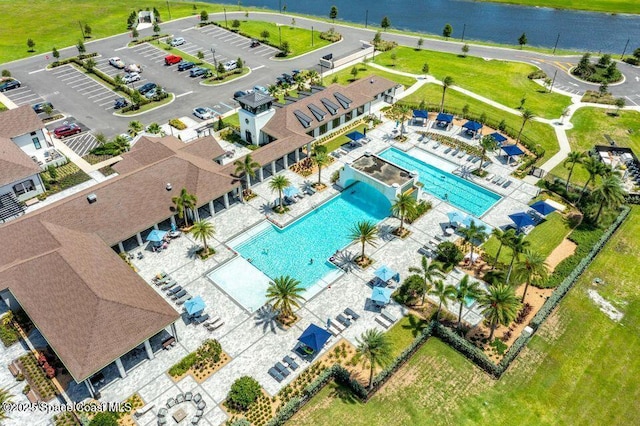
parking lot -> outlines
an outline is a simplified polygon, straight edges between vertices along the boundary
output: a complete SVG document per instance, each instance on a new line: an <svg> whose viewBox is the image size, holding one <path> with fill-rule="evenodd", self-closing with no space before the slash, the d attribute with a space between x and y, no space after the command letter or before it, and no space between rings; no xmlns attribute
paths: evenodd
<svg viewBox="0 0 640 426"><path fill-rule="evenodd" d="M50 132L52 137L54 137L53 132L55 128L72 123L76 124L82 129L80 134L59 139L68 147L81 157L87 154L94 148L100 144L93 134L89 133L89 129L86 125L79 121L74 117L71 116L50 124L45 127Z"/></svg>
<svg viewBox="0 0 640 426"><path fill-rule="evenodd" d="M77 69L69 65L64 65L52 71L52 73L57 80L65 85L71 90L76 92L84 99L94 104L98 108L107 111L113 110L114 103L115 99L121 96L103 84L89 77L85 74Z"/></svg>
<svg viewBox="0 0 640 426"><path fill-rule="evenodd" d="M29 86L25 84L21 80L22 86L2 93L14 103L19 106L26 105L33 105L44 101L44 99Z"/></svg>
<svg viewBox="0 0 640 426"><path fill-rule="evenodd" d="M214 46L220 46L231 47L234 51L238 52L235 56L227 54L228 56L221 52L218 57L218 49L216 49L216 59L218 62L236 59L241 56L246 61L250 61L248 55L266 58L273 56L279 51L271 46L263 44L253 48L250 47L251 39L245 37L238 34L213 25L209 25L199 29L198 32L208 37L208 41Z"/></svg>

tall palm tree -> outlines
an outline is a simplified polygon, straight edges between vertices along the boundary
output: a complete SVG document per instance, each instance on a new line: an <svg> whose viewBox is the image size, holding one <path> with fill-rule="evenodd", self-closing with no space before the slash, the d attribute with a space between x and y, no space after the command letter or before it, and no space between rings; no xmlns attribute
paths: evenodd
<svg viewBox="0 0 640 426"><path fill-rule="evenodd" d="M489 287L487 293L483 293L479 298L479 305L483 308L482 313L489 322L491 329L488 341L492 340L495 330L498 325L507 325L516 318L520 305L513 288L506 284L498 284Z"/></svg>
<svg viewBox="0 0 640 426"><path fill-rule="evenodd" d="M479 171L482 173L485 156L487 151L493 151L498 148L498 144L496 140L490 135L485 135L480 141L480 145L482 149L482 161L480 162Z"/></svg>
<svg viewBox="0 0 640 426"><path fill-rule="evenodd" d="M444 279L445 277L442 271L442 264L438 262L431 262L426 256L422 256L421 261L421 268L413 267L409 267L408 271L413 274L406 278L408 279L415 277L421 282L422 301L422 305L424 305L426 294L430 291L435 278Z"/></svg>
<svg viewBox="0 0 640 426"><path fill-rule="evenodd" d="M459 303L459 312L457 324L457 328L460 329L462 311L465 304L466 299L469 298L477 299L481 296L482 292L479 286L478 282L469 282L470 276L465 274L455 290L453 297L454 300Z"/></svg>
<svg viewBox="0 0 640 426"><path fill-rule="evenodd" d="M535 114L530 110L529 109L525 109L521 114L522 114L522 124L517 137L517 143L521 142L520 141L521 135L525 126L527 122L535 117Z"/></svg>
<svg viewBox="0 0 640 426"><path fill-rule="evenodd" d="M445 96L447 88L454 84L454 80L451 76L447 76L443 79L442 84L443 88L442 97L440 108L440 112L442 112L444 107Z"/></svg>
<svg viewBox="0 0 640 426"><path fill-rule="evenodd" d="M524 234L520 233L515 235L506 245L512 250L512 258L509 267L506 280L507 284L509 284L512 271L513 267L515 261L523 251L531 245L530 241L526 240Z"/></svg>
<svg viewBox="0 0 640 426"><path fill-rule="evenodd" d="M548 275L548 266L545 257L538 252L527 248L524 252L524 256L522 260L518 262L515 268L515 275L519 280L525 280L526 283L521 301L523 304L527 293L529 285L533 282L538 282L545 279Z"/></svg>
<svg viewBox="0 0 640 426"><path fill-rule="evenodd" d="M200 220L194 222L192 227L190 231L196 239L202 240L204 248L205 255L209 255L209 250L207 242L207 238L212 238L215 233L215 229L213 224L206 220Z"/></svg>
<svg viewBox="0 0 640 426"><path fill-rule="evenodd" d="M302 287L301 282L287 275L288 276L281 276L274 279L270 282L266 292L267 302L280 311L282 317L291 317L293 314L292 307L300 308L300 303L306 299L301 294L306 290Z"/></svg>
<svg viewBox="0 0 640 426"><path fill-rule="evenodd" d="M375 223L371 221L359 221L351 228L349 236L353 242L361 242L362 248L360 259L366 259L365 252L365 245L367 243L373 247L377 245L376 241L378 237L378 230Z"/></svg>
<svg viewBox="0 0 640 426"><path fill-rule="evenodd" d="M570 180L576 164L582 164L583 161L586 155L585 152L571 151L567 156L563 164L564 167L569 169L569 174L567 178L566 187L565 189L567 193L570 182Z"/></svg>
<svg viewBox="0 0 640 426"><path fill-rule="evenodd" d="M403 104L398 104L398 103L394 105L395 108L397 113L397 117L399 118L401 126L401 134L405 134L405 122L408 118L409 113L411 112L411 108L407 105Z"/></svg>
<svg viewBox="0 0 640 426"><path fill-rule="evenodd" d="M582 164L585 169L589 174L589 177L582 189L579 197L575 204L579 203L582 198L586 192L587 188L596 177L597 176L605 174L606 172L604 163L600 162L600 160L592 156L588 156L583 160Z"/></svg>
<svg viewBox="0 0 640 426"><path fill-rule="evenodd" d="M611 175L602 180L601 184L593 192L594 200L600 204L594 220L597 223L604 208L611 209L617 208L624 203L625 192L622 186L622 183L619 177L615 175Z"/></svg>
<svg viewBox="0 0 640 426"><path fill-rule="evenodd" d="M387 365L391 362L392 358L391 350L392 350L391 344L386 334L381 331L374 329L368 329L360 337L356 339L358 344L356 351L363 359L363 363L369 363L370 367L369 384L369 389L371 389L373 385L373 376L375 367L378 366L383 367Z"/></svg>
<svg viewBox="0 0 640 426"><path fill-rule="evenodd" d="M516 234L514 229L510 229L506 231L501 231L503 230L497 227L492 230L492 235L496 237L500 244L493 264L492 269L497 265L501 251L504 245L509 245L510 241L514 238Z"/></svg>
<svg viewBox="0 0 640 426"><path fill-rule="evenodd" d="M197 197L187 192L186 188L182 188L180 195L172 198L172 201L175 205L178 212L178 217L185 220L185 226L188 226L188 218L186 214L186 209L193 210L197 203Z"/></svg>
<svg viewBox="0 0 640 426"><path fill-rule="evenodd" d="M400 227L399 229L401 235L404 230L404 222L406 217L415 215L417 211L417 203L416 199L407 192L398 195L395 201L391 207L392 214L399 216L401 221Z"/></svg>
<svg viewBox="0 0 640 426"><path fill-rule="evenodd" d="M330 164L331 163L331 159L327 153L325 152L316 152L312 157L312 161L315 163L318 168L318 185L322 184L321 183L321 172L322 168Z"/></svg>
<svg viewBox="0 0 640 426"><path fill-rule="evenodd" d="M439 316L443 302L446 308L448 305L448 301L453 299L456 291L455 287L449 284L447 286L442 280L438 280L433 283L433 289L428 294L435 296L439 301L438 309L437 312L436 321L439 321Z"/></svg>
<svg viewBox="0 0 640 426"><path fill-rule="evenodd" d="M10 403L12 400L12 395L6 390L2 388L0 388L0 421L3 420L7 419L8 417L7 413L4 408L3 408L6 403Z"/></svg>
<svg viewBox="0 0 640 426"><path fill-rule="evenodd" d="M464 242L470 244L470 262L474 264L473 258L474 250L476 246L476 243L482 244L487 238L486 230L486 226L484 225L477 226L474 220L471 220L470 225L460 230L460 232L463 236Z"/></svg>
<svg viewBox="0 0 640 426"><path fill-rule="evenodd" d="M234 162L235 169L234 173L238 176L244 174L246 179L246 189L249 189L251 185L251 178L255 178L256 174L256 169L260 167L260 164L252 160L251 154L247 154L243 159L239 159Z"/></svg>
<svg viewBox="0 0 640 426"><path fill-rule="evenodd" d="M279 196L279 206L281 210L283 207L282 191L291 184L289 179L283 175L275 175L269 183L269 186L272 191L277 191Z"/></svg>

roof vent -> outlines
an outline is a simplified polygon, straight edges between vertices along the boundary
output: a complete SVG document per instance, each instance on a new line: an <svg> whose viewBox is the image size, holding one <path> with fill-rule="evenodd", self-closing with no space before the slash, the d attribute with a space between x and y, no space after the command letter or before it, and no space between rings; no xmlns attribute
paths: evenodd
<svg viewBox="0 0 640 426"><path fill-rule="evenodd" d="M374 83L374 79L370 79L370 83L373 84Z"/></svg>
<svg viewBox="0 0 640 426"><path fill-rule="evenodd" d="M366 150L368 151L365 151L364 156L369 157L373 154L372 153L370 150Z"/></svg>
<svg viewBox="0 0 640 426"><path fill-rule="evenodd" d="M166 185L166 189L167 191L171 191L172 190L172 186L171 183L167 183Z"/></svg>
<svg viewBox="0 0 640 426"><path fill-rule="evenodd" d="M97 201L97 197L94 193L87 195L87 201L91 204L95 203Z"/></svg>

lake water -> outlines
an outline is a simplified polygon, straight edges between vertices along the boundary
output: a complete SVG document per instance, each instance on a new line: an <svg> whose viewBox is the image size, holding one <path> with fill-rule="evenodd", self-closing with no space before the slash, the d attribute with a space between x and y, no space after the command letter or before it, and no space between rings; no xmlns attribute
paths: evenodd
<svg viewBox="0 0 640 426"><path fill-rule="evenodd" d="M327 17L332 5L337 5L339 13L338 18L364 24L368 9L368 23L378 25L386 14L390 20L393 28L409 30L440 35L445 24L452 24L454 31L451 39L460 40L464 29L464 38L516 45L521 33L526 32L529 45L553 48L558 38L558 48L621 53L629 39L628 53L640 45L640 15L615 15L602 13L586 12L458 0L332 0L328 1L242 0L241 5L265 7L278 11L279 4L287 5L287 11ZM230 3L229 10L237 10L238 1L228 0L204 0L214 3Z"/></svg>

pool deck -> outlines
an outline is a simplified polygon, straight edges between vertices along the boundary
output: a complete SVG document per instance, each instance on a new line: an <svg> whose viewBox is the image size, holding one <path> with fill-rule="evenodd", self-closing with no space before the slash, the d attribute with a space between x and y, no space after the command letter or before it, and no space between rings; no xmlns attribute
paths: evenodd
<svg viewBox="0 0 640 426"><path fill-rule="evenodd" d="M267 374L267 370L286 355L292 355L299 335L311 322L321 326L349 306L362 317L324 347L322 354L343 338L352 343L367 329L386 330L376 321L379 311L370 302L371 288L366 284L373 279L375 270L383 264L399 271L402 279L408 275L408 267L418 265L422 256L417 251L436 234L444 237L443 231L448 222L447 213L453 209L443 201L426 196L433 204L433 209L408 227L412 234L405 239L395 238L390 232L400 224L397 218L387 218L379 224L381 238L377 248L367 247L367 253L375 263L364 271L347 262L346 272L329 286L313 295L297 312L300 320L286 332L278 327L268 312L247 312L206 277L210 272L234 258L235 254L226 243L266 218L284 226L339 193L339 188L328 184L328 178L347 161L353 161L367 150L377 153L391 146L407 151L418 148L423 151L422 160L430 155L446 158L441 152L433 149L433 142L422 143L414 130L425 130L409 126L408 142L397 143L388 137L395 124L391 121L367 132L372 141L364 146L353 149L322 171L323 181L329 185L326 190L303 198L282 215L273 214L269 206L277 196L268 187L268 179L252 188L258 196L244 204L238 204L210 219L217 232L210 243L217 253L204 262L196 258L195 252L199 245L189 234L172 241L168 249L159 253L146 253L143 259L134 259L133 263L143 279L150 283L153 276L161 271L167 272L193 295L201 295L211 316L220 316L226 324L212 333L200 325L187 325L182 319L176 323L180 342L168 351L159 350L153 360L147 360L143 353L129 358L124 365L130 366L127 377L120 379L113 365L105 371L106 383L100 390L104 402L123 401L137 392L147 404L155 404L154 408L136 420L138 425L155 425L157 411L171 397L182 391L200 392L208 406L200 425L220 425L228 419L221 406L234 380L243 375L253 376L271 396L275 394L299 375L310 364L295 357L301 367L279 384ZM198 347L207 338L217 338L232 361L201 384L189 376L175 383L166 373L171 366ZM481 219L491 226L500 226L510 223L507 215L523 209L538 190L533 186L511 177L514 183L506 189L478 179L477 183L503 196ZM0 384L6 383L5 389L13 387L14 402L27 401L18 389L21 385L8 376L8 369L0 369ZM25 350L19 345L0 351L0 361L7 365ZM294 186L300 186L317 181L317 174L304 178L290 171L284 171ZM486 168L490 173L508 177L513 168L494 161ZM68 393L73 400L79 401L90 396L82 383L71 387ZM464 319L476 325L482 318L476 307L464 310ZM41 413L29 418L29 424L44 425L50 417ZM393 302L386 309L398 317L406 313L405 308ZM463 273L455 270L445 279L452 284L459 282ZM12 415L6 425L25 424L23 415ZM353 245L342 251L346 258L355 256L360 248ZM458 305L452 302L447 309L457 313ZM445 160L457 167L458 158ZM158 287L148 284L165 297Z"/></svg>

